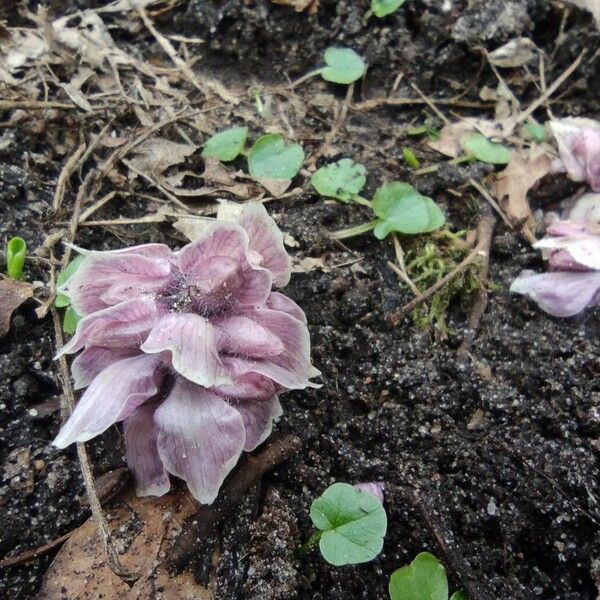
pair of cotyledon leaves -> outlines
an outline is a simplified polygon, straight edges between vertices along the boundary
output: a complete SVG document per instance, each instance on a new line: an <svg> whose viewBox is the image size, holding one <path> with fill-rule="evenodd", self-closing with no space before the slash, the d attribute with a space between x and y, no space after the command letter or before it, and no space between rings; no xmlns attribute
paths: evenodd
<svg viewBox="0 0 600 600"><path fill-rule="evenodd" d="M430 232L442 226L445 218L441 210L431 198L422 195L408 183L392 182L383 185L377 189L370 205L378 220L374 227L374 234L378 239L382 239L392 232L407 234L417 234ZM319 168L311 178L311 183L318 193L323 196L335 198L344 202L351 202L356 198L366 183L366 170L364 166L346 158L335 163Z"/></svg>
<svg viewBox="0 0 600 600"><path fill-rule="evenodd" d="M249 174L256 179L278 179L283 180L292 179L298 172L304 160L304 152L300 144L286 144L282 136L276 133L270 133L259 137L250 149L247 157ZM248 127L232 127L218 133L210 138L205 145L202 153L203 157L212 157L224 162L232 161L242 153L247 139Z"/></svg>

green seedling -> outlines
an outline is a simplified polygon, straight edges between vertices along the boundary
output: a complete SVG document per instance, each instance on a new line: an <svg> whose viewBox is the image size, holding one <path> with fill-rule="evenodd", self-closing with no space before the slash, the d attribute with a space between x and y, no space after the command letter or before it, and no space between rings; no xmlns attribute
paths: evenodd
<svg viewBox="0 0 600 600"><path fill-rule="evenodd" d="M422 552L409 564L395 571L390 578L389 587L390 600L448 600L448 583L445 570L435 556L428 552ZM461 591L456 591L449 600L468 600L466 594Z"/></svg>
<svg viewBox="0 0 600 600"><path fill-rule="evenodd" d="M6 249L6 258L7 272L10 277L18 280L22 279L27 249L25 240L22 238L17 236L12 238L7 242Z"/></svg>
<svg viewBox="0 0 600 600"><path fill-rule="evenodd" d="M306 553L318 544L323 558L329 563L335 566L364 563L374 559L381 551L387 527L387 517L381 501L370 494L345 483L334 483L321 496L313 501L310 511L310 517L317 530L299 550L300 555Z"/></svg>
<svg viewBox="0 0 600 600"><path fill-rule="evenodd" d="M473 133L460 143L469 156L471 156L480 161L497 165L504 165L509 163L511 159L511 152L507 147L501 144L491 141L480 133Z"/></svg>
<svg viewBox="0 0 600 600"><path fill-rule="evenodd" d="M233 127L224 130L211 137L206 143L202 152L202 157L212 157L224 162L228 162L233 160L242 153L246 142L248 131L248 127Z"/></svg>
<svg viewBox="0 0 600 600"><path fill-rule="evenodd" d="M353 50L348 48L330 47L325 51L324 56L325 66L308 73L296 81L294 85L301 83L314 76L319 75L325 80L330 82L349 85L362 77L365 71L365 65L361 57Z"/></svg>
<svg viewBox="0 0 600 600"><path fill-rule="evenodd" d="M373 14L380 18L387 16L393 13L397 10L403 5L406 0L372 0L370 10L365 14L365 18L369 18Z"/></svg>
<svg viewBox="0 0 600 600"><path fill-rule="evenodd" d="M438 125L430 119L426 119L423 125L411 128L405 133L409 136L417 137L420 136L425 136L431 140L438 140L440 137L440 129Z"/></svg>
<svg viewBox="0 0 600 600"><path fill-rule="evenodd" d="M413 151L409 148L404 147L402 150L403 157L408 166L413 169L417 169L420 167L420 163Z"/></svg>
<svg viewBox="0 0 600 600"><path fill-rule="evenodd" d="M529 122L525 124L524 123L523 128L524 132L532 139L536 142L540 143L545 142L547 137L546 130L544 126L531 122Z"/></svg>
<svg viewBox="0 0 600 600"><path fill-rule="evenodd" d="M348 158L344 158L335 163L321 167L311 177L310 182L317 192L322 196L333 198L347 203L353 201L365 205L370 206L370 202L359 195L366 182L366 168L361 164L356 163Z"/></svg>
<svg viewBox="0 0 600 600"><path fill-rule="evenodd" d="M256 179L265 179L288 180L296 176L304 160L304 152L300 144L285 144L283 137L279 134L274 133L264 135L258 138L252 147L248 155L248 166L250 175Z"/></svg>
<svg viewBox="0 0 600 600"><path fill-rule="evenodd" d="M63 321L63 328L64 332L71 335L75 332L78 323L81 318L72 307L70 299L64 294L58 293L55 300L55 306L59 308L66 308ZM70 277L76 272L84 259L84 255L79 255L68 264L57 276L57 285L60 286L67 282Z"/></svg>

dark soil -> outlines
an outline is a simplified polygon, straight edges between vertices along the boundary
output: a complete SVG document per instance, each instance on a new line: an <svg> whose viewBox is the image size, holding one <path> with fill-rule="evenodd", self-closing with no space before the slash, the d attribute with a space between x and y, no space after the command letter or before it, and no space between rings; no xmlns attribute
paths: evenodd
<svg viewBox="0 0 600 600"><path fill-rule="evenodd" d="M388 576L423 550L430 550L447 564L453 590L470 580L480 582L490 599L594 600L599 595L591 563L600 557L600 370L598 309L569 320L551 319L522 298L509 295L508 286L522 268L542 269L541 260L518 235L499 222L492 247L490 302L466 367L455 359L467 322L463 305L451 307L449 339L441 342L431 330L418 330L409 317L392 329L385 318L411 298L386 263L394 258L391 246L366 235L341 245L328 240L325 232L365 221L363 209L317 198L306 184L301 196L267 204L283 231L295 237L294 257L321 257L329 268L296 274L286 292L306 310L314 348L314 363L323 372L321 389L290 393L283 397L284 414L275 429L301 436L305 445L299 456L267 477L219 537L221 563L213 577L217 600L250 600L386 598ZM318 64L323 49L335 42L354 47L371 65L357 101L387 94L400 71L405 74L396 95L414 97L409 80L435 98L463 97L477 102L479 89L496 83L478 47L491 50L515 36L528 35L554 60L545 77L555 80L585 47L589 56L552 107L556 114L600 116L597 88L600 72L597 50L600 36L588 15L574 10L564 18L564 37L556 46L563 10L543 0L451 2L447 13L436 0L410 0L392 17L361 22L369 2L321 0L318 15L310 17L267 2L191 0L157 20L159 27L206 39L201 65L229 86L267 85L298 77ZM55 362L51 319L37 320L32 302L15 313L10 334L0 341L0 460L4 466L0 486L0 551L8 556L42 545L76 527L89 516L74 448L60 451L49 445L60 425L57 403L61 387ZM20 233L34 249L68 214L53 215L49 207L64 156L45 155L58 139L72 151L79 125L73 115L58 115L56 128L37 116L0 132L0 238ZM403 165L401 147L410 144L425 161L434 155L403 135L408 124L422 122L429 109L418 106L350 113L329 155L351 156L369 169L368 193L385 180L409 180L444 205L452 228L474 228L477 216L466 207L468 179L491 170L483 166L453 167L418 179ZM310 535L309 503L334 481L358 482L384 480L388 529L382 554L370 564L340 568L327 565L316 552L297 560L293 550ZM342 99L345 91L314 80L302 91L304 107L285 106L292 130L309 153L318 147L333 122L332 112L310 104L318 94L333 93ZM79 230L77 244L98 249L152 241L180 244L164 225ZM0 572L0 598L33 599L53 554ZM123 465L121 434L115 427L89 446L96 476ZM534 80L509 70L506 78L524 105L539 95ZM141 215L147 208L141 200L108 207L98 218ZM560 198L550 181L535 193L535 207L552 208ZM42 260L31 260L25 278L47 281L47 266ZM152 39L131 34L128 42L151 45ZM54 11L72 10L78 2L55 3ZM450 188L464 191L463 201L446 190ZM76 190L70 191L64 205L71 205Z"/></svg>

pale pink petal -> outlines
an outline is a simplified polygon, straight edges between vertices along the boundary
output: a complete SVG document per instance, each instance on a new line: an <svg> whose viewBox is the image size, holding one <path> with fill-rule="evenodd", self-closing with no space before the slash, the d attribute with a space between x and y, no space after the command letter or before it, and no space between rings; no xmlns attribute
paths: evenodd
<svg viewBox="0 0 600 600"><path fill-rule="evenodd" d="M158 441L159 454L167 471L185 480L192 494L200 503L211 504L217 496L220 487L226 476L236 463L245 445L245 433L243 420L239 412L218 396L199 386L179 377L169 395L159 406L154 417L159 430Z"/></svg>
<svg viewBox="0 0 600 600"><path fill-rule="evenodd" d="M570 177L575 181L587 181L592 189L596 192L600 191L600 123L589 119L579 118L566 118L550 122L551 128L557 142L560 155Z"/></svg>
<svg viewBox="0 0 600 600"><path fill-rule="evenodd" d="M568 212L568 220L575 223L600 224L600 193L588 193L583 195L579 198Z"/></svg>
<svg viewBox="0 0 600 600"><path fill-rule="evenodd" d="M222 370L222 366L217 351L215 329L207 319L192 313L170 313L157 322L140 348L143 352L150 353L170 352L172 365L174 369L184 377L193 382L208 387L231 381Z"/></svg>
<svg viewBox="0 0 600 600"><path fill-rule="evenodd" d="M512 284L510 290L513 292L525 295L537 303L540 308L549 314L558 317L568 317L578 314L586 308L597 305L600 301L600 272L554 272L538 274L524 270Z"/></svg>
<svg viewBox="0 0 600 600"><path fill-rule="evenodd" d="M139 245L120 249L107 251L114 254L131 254L143 256L153 259L170 262L175 262L175 254L166 244L151 243L147 244Z"/></svg>
<svg viewBox="0 0 600 600"><path fill-rule="evenodd" d="M133 410L157 393L159 378L157 370L161 357L142 354L115 362L102 371L85 391L65 425L61 429L53 444L58 447L63 448L74 442L84 442L100 434L113 424L129 416Z"/></svg>
<svg viewBox="0 0 600 600"><path fill-rule="evenodd" d="M385 501L384 500L384 487L385 487L383 482L368 482L364 483L360 483L353 486L359 490L370 494L376 498L381 502Z"/></svg>
<svg viewBox="0 0 600 600"><path fill-rule="evenodd" d="M248 236L242 227L234 223L215 222L204 229L200 239L184 247L178 254L179 267L189 285L190 293L195 295L200 308L213 309L221 306L248 305L261 304L266 301L272 284L272 277L269 271L251 264L248 259Z"/></svg>
<svg viewBox="0 0 600 600"><path fill-rule="evenodd" d="M292 300L283 294L276 292L272 292L269 296L266 303L267 307L279 311L285 312L296 318L305 324L307 324L306 316L303 310Z"/></svg>
<svg viewBox="0 0 600 600"><path fill-rule="evenodd" d="M238 223L247 231L249 238L249 248L260 257L260 265L273 273L274 286L282 287L288 284L291 276L291 261L284 246L282 233L275 221L270 217L262 203L254 202L244 206L242 213L238 218Z"/></svg>
<svg viewBox="0 0 600 600"><path fill-rule="evenodd" d="M157 407L157 403L147 403L137 408L124 421L124 434L127 463L133 475L137 496L161 496L168 492L170 488L169 476L159 456L157 445L158 429L154 421L154 413Z"/></svg>
<svg viewBox="0 0 600 600"><path fill-rule="evenodd" d="M218 351L231 354L262 358L281 354L285 350L282 341L275 335L248 316L234 316L215 320L215 326L219 329Z"/></svg>
<svg viewBox="0 0 600 600"><path fill-rule="evenodd" d="M97 375L112 363L123 358L131 356L139 353L138 349L126 348L110 348L95 346L89 346L82 351L73 361L71 365L71 370L74 381L74 389L80 389L88 386Z"/></svg>
<svg viewBox="0 0 600 600"><path fill-rule="evenodd" d="M74 336L63 348L59 355L73 353L84 347L93 345L98 346L122 348L127 347L138 347L145 339L160 316L154 301L148 298L139 298L126 301L121 303L93 313L85 317L79 322Z"/></svg>
<svg viewBox="0 0 600 600"><path fill-rule="evenodd" d="M68 296L75 311L80 315L87 315L129 299L151 296L168 284L171 265L168 260L159 260L126 252L92 252L86 255L81 265L72 276L58 291Z"/></svg>
<svg viewBox="0 0 600 600"><path fill-rule="evenodd" d="M280 390L279 386L276 386L271 379L257 373L247 373L235 376L234 367L230 367L229 360L236 360L226 356L223 361L225 369L232 374L233 383L222 385L211 388L217 394L236 401L244 400L245 401L255 400L257 401L270 399Z"/></svg>
<svg viewBox="0 0 600 600"><path fill-rule="evenodd" d="M536 243L534 247L542 249L545 258L549 260L550 266L554 269L579 270L600 270L600 229L596 224L573 223L569 221L556 221L547 228L548 235Z"/></svg>
<svg viewBox="0 0 600 600"><path fill-rule="evenodd" d="M228 363L235 377L250 372L261 374L269 378L287 389L302 389L306 387L319 387L308 380L319 375L319 371L312 366L310 360L310 339L308 330L302 322L286 313L268 309L244 310L245 315L251 318L280 339L285 349L279 355L263 358L239 357L230 357Z"/></svg>
<svg viewBox="0 0 600 600"><path fill-rule="evenodd" d="M269 437L272 431L274 419L276 420L282 415L283 411L277 396L273 396L270 400L232 403L232 407L236 409L242 417L246 434L244 450L248 452L252 451Z"/></svg>

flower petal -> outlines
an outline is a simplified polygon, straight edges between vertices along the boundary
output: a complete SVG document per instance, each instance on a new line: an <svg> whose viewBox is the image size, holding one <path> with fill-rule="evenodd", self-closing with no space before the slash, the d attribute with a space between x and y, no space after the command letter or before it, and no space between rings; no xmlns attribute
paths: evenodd
<svg viewBox="0 0 600 600"><path fill-rule="evenodd" d="M178 254L179 267L190 285L194 287L200 302L204 302L206 308L210 309L237 304L244 305L262 304L266 301L272 285L272 277L269 271L251 264L248 259L248 236L242 228L234 223L215 222L204 230L200 239L182 248Z"/></svg>
<svg viewBox="0 0 600 600"><path fill-rule="evenodd" d="M198 315L190 313L170 313L161 318L152 329L147 338L140 348L143 352L150 353L171 352L172 367L187 379L199 385L209 387L230 381L228 377L223 373L217 350L215 329L208 320Z"/></svg>
<svg viewBox="0 0 600 600"><path fill-rule="evenodd" d="M243 314L251 318L260 325L279 338L285 350L276 356L262 358L242 357L230 357L228 363L234 378L243 374L251 372L260 374L270 378L282 386L289 389L302 389L306 387L319 387L308 380L312 377L317 376L321 373L310 364L310 339L307 327L299 320L286 313L268 309L246 309Z"/></svg>
<svg viewBox="0 0 600 600"><path fill-rule="evenodd" d="M156 403L148 403L137 408L124 421L124 436L126 448L126 457L127 463L133 475L137 496L161 496L168 492L170 488L169 476L159 456L157 445L158 429L154 421L154 413L157 407Z"/></svg>
<svg viewBox="0 0 600 600"><path fill-rule="evenodd" d="M578 118L567 118L551 121L550 125L558 145L560 155L570 177L575 181L587 181L592 189L596 192L600 191L600 123L590 119Z"/></svg>
<svg viewBox="0 0 600 600"><path fill-rule="evenodd" d="M68 296L75 311L80 315L87 315L129 299L153 294L168 284L171 265L168 260L148 257L127 252L89 252L78 269L58 291Z"/></svg>
<svg viewBox="0 0 600 600"><path fill-rule="evenodd" d="M556 272L537 274L530 271L523 271L511 285L510 291L525 295L536 302L540 308L549 314L558 317L569 317L577 314L587 307L595 306L600 303L600 272Z"/></svg>
<svg viewBox="0 0 600 600"><path fill-rule="evenodd" d="M258 401L271 399L279 390L279 387L275 385L271 379L257 373L246 373L235 377L233 383L213 387L212 390L217 394L236 401L245 400L254 400ZM235 370L229 366L230 357L226 357L223 362L226 370Z"/></svg>
<svg viewBox="0 0 600 600"><path fill-rule="evenodd" d="M67 422L63 426L53 443L56 447L63 448L74 442L84 442L100 434L113 424L129 416L133 410L158 392L158 379L157 370L160 360L158 356L139 355L121 360L110 365L98 375L84 393Z"/></svg>
<svg viewBox="0 0 600 600"><path fill-rule="evenodd" d="M246 231L249 237L249 248L260 257L260 265L273 273L273 281L275 286L282 287L288 284L291 276L291 260L284 246L282 233L275 221L268 213L263 204L258 201L245 206L237 221Z"/></svg>
<svg viewBox="0 0 600 600"><path fill-rule="evenodd" d="M244 450L248 452L252 451L269 437L272 431L274 420L278 419L283 413L281 405L277 396L274 396L268 400L240 402L232 405L240 414L243 420L246 436Z"/></svg>
<svg viewBox="0 0 600 600"><path fill-rule="evenodd" d="M284 351L283 343L278 337L249 317L236 315L217 320L215 324L219 331L218 350L222 352L260 358L279 355Z"/></svg>
<svg viewBox="0 0 600 600"><path fill-rule="evenodd" d="M583 195L579 198L568 212L568 220L573 223L596 224L600 224L600 193L588 193Z"/></svg>
<svg viewBox="0 0 600 600"><path fill-rule="evenodd" d="M283 294L276 292L272 292L269 296L266 303L267 307L269 308L287 313L304 323L306 326L307 320L304 311L292 300Z"/></svg>
<svg viewBox="0 0 600 600"><path fill-rule="evenodd" d="M354 489L355 488L359 490L370 494L379 500L380 502L384 502L384 490L385 484L382 482L366 482L364 483L359 483L354 485Z"/></svg>
<svg viewBox="0 0 600 600"><path fill-rule="evenodd" d="M186 481L193 496L201 503L210 504L215 500L223 480L236 463L245 445L245 433L243 420L240 414L225 401L209 391L182 378L177 378L171 393L160 405L155 413L155 422L159 428L158 443L159 454L167 470Z"/></svg>
<svg viewBox="0 0 600 600"><path fill-rule="evenodd" d="M73 353L85 346L98 346L122 348L127 347L137 347L146 337L159 317L159 312L152 298L139 298L122 302L91 314L85 317L79 322L74 336L63 348L59 355Z"/></svg>
<svg viewBox="0 0 600 600"><path fill-rule="evenodd" d="M71 370L74 381L74 389L80 389L88 386L97 375L112 363L123 358L131 356L140 353L136 350L131 348L110 348L95 346L89 346L82 351L73 361L71 365Z"/></svg>
<svg viewBox="0 0 600 600"><path fill-rule="evenodd" d="M591 224L573 223L569 221L557 221L549 226L547 230L548 235L536 243L533 247L542 249L551 266L555 269L578 270L600 270L600 232L593 231L599 226Z"/></svg>

